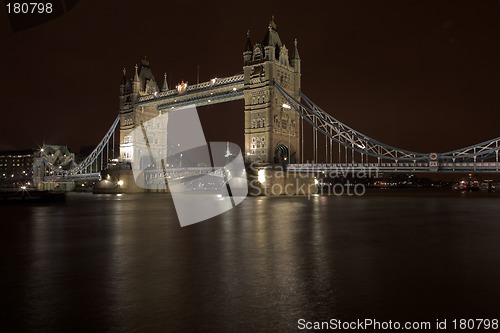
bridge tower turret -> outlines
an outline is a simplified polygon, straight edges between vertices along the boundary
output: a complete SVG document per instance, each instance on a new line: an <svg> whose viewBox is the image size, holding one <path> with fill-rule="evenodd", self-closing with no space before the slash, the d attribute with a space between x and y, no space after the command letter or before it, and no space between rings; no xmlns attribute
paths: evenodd
<svg viewBox="0 0 500 333"><path fill-rule="evenodd" d="M120 85L120 93L119 97L120 103L120 110L124 109L127 103L131 102L132 87L132 83L130 79L131 78L128 78L126 74L126 70L124 67L123 72L123 74L122 79Z"/></svg>
<svg viewBox="0 0 500 333"><path fill-rule="evenodd" d="M135 72L133 82L133 91L134 103L139 95L141 83L139 77L137 63L135 66Z"/></svg>
<svg viewBox="0 0 500 333"><path fill-rule="evenodd" d="M300 120L298 114L286 103L275 87L276 82L296 99L300 101L300 59L296 42L293 56L290 56L287 48L282 42L278 33L276 24L273 17L269 23L268 30L262 42L252 44L248 33L246 47L243 53L244 67L245 132L245 153L247 162L288 164L299 161L301 155Z"/></svg>
<svg viewBox="0 0 500 333"><path fill-rule="evenodd" d="M133 126L133 110L134 104L137 98L137 95L135 91L135 80L133 81L128 77L127 77L125 68L124 67L123 72L122 80L120 86L119 104L120 110L120 156L123 157L124 153L122 150L124 145L126 134L132 130Z"/></svg>
<svg viewBox="0 0 500 333"><path fill-rule="evenodd" d="M125 161L132 161L133 145L130 134L135 127L148 120L158 115L158 112L154 106L139 103L139 97L153 94L157 95L160 91L151 70L149 60L143 58L140 68L136 65L133 79L128 78L124 69L124 73L120 87L120 158ZM168 86L166 83L166 74L163 89L168 91Z"/></svg>

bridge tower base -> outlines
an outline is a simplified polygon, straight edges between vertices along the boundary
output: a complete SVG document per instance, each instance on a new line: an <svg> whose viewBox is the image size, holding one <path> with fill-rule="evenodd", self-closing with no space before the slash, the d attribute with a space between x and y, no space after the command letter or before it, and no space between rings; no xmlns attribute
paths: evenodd
<svg viewBox="0 0 500 333"><path fill-rule="evenodd" d="M292 195L306 196L318 193L316 182L316 178L313 173L293 172L286 172L281 166L266 166L265 165L252 167L251 171L247 172L249 189L248 194L251 196L269 196Z"/></svg>

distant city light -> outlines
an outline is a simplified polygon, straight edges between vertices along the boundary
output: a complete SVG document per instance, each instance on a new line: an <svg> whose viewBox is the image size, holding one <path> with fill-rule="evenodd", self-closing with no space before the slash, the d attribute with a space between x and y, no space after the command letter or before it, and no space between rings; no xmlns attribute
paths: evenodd
<svg viewBox="0 0 500 333"><path fill-rule="evenodd" d="M124 181L123 180L119 180L117 183L117 185L121 187L122 186L124 185Z"/></svg>

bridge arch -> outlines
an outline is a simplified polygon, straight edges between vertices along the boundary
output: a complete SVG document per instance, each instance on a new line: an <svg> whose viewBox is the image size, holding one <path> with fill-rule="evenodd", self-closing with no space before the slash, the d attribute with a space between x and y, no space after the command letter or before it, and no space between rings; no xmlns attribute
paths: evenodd
<svg viewBox="0 0 500 333"><path fill-rule="evenodd" d="M294 151L293 146L289 147L287 144L279 142L277 145L274 152L274 163L279 164L285 164L296 163L296 155Z"/></svg>

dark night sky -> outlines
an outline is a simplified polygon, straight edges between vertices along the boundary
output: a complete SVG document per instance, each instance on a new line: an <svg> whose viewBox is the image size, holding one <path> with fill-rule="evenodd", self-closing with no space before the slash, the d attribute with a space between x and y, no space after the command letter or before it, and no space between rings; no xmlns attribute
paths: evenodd
<svg viewBox="0 0 500 333"><path fill-rule="evenodd" d="M254 41L263 39L270 18L273 13L282 40L291 50L295 36L299 41L299 49L302 60L302 90L310 98L335 117L359 131L391 145L415 151L446 151L500 136L500 45L500 2L496 0L364 1L229 1L90 1L82 1L66 14L48 23L16 33L11 32L5 11L0 11L0 31L3 47L0 53L2 112L0 149L35 148L43 143L66 144L75 152L83 145L94 145L98 143L118 113L118 91L123 66L131 73L134 67L146 54L158 82L162 82L165 71L173 84L183 80L195 83L197 63L200 67L200 82L242 72L242 54L248 28ZM209 140L230 140L241 144L243 137L243 101L202 108L198 111Z"/></svg>

